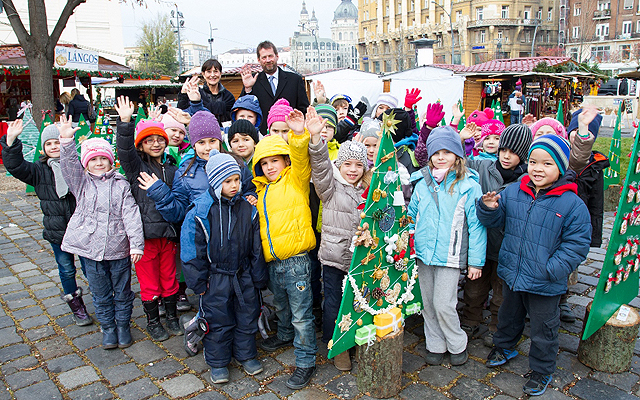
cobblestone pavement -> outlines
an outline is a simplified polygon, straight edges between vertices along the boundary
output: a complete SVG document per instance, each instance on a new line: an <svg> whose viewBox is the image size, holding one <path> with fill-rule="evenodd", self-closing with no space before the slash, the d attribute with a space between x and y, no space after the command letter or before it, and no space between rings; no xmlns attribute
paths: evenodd
<svg viewBox="0 0 640 400"><path fill-rule="evenodd" d="M204 400L251 398L265 400L282 398L297 399L326 399L331 398L370 399L358 392L356 384L357 363L351 373L339 372L326 357L327 349L321 345L317 373L308 388L295 392L284 385L294 361L293 348L285 348L273 354L258 353L265 371L253 377L248 376L236 365L231 368L231 383L215 386L208 382L209 369L202 356L188 357L183 349L181 336L159 343L153 342L143 329L146 323L139 297L134 302L133 345L127 349L103 350L98 326L79 327L74 324L68 307L59 297L61 288L55 262L49 244L41 238L41 215L36 197L18 191L0 192L0 369L0 400L9 399L147 399L182 398ZM493 370L485 367L483 361L489 351L478 338L469 344L470 360L463 366L426 366L423 356L425 351L421 317L407 319L404 339L403 388L398 397L410 399L451 399L472 400L486 398L505 400L523 396L521 389L528 369L527 357L530 341L524 338L518 347L520 355L504 367ZM629 372L614 375L593 371L578 362L575 354L582 324L580 320L573 324L561 324L559 363L551 387L541 399L636 399L639 394L640 358L636 355ZM569 300L578 316L583 317L586 306L592 297L606 251L593 248L588 260L579 269L579 283L571 287L572 294ZM607 214L605 236L610 236L613 214ZM87 295L84 300L93 314L91 298ZM84 277L79 277L80 286L88 288ZM631 304L640 308L640 299L636 298ZM134 292L139 293L139 286L134 278ZM636 345L636 354L640 353L640 345Z"/></svg>

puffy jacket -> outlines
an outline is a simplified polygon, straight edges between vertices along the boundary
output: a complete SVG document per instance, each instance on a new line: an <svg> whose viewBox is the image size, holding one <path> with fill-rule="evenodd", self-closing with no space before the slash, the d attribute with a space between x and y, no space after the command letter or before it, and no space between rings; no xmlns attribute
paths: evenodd
<svg viewBox="0 0 640 400"><path fill-rule="evenodd" d="M576 182L578 187L577 191L578 195L586 204L590 214L592 230L591 247L600 247L602 244L603 218L604 206L604 177L603 170L610 166L609 159L601 153L597 152L593 152L589 164L577 175Z"/></svg>
<svg viewBox="0 0 640 400"><path fill-rule="evenodd" d="M489 209L480 199L476 210L478 217L483 224L490 228L504 227L505 235L499 254L498 275L512 291L522 291L547 296L560 295L566 293L568 276L587 256L591 239L591 226L589 214L583 201L576 195L577 185L573 182L575 175L574 171L569 171L551 187L536 194L530 185L530 179L526 174L519 183L513 183L501 192L498 209Z"/></svg>
<svg viewBox="0 0 640 400"><path fill-rule="evenodd" d="M267 262L291 258L289 257L314 249L316 244L315 235L312 228L312 220L309 204L310 182L311 170L308 149L309 139L309 133L305 128L305 134L297 135L289 131L289 145L278 135L269 135L259 142L253 157L254 163L254 181L258 195L258 210L260 217L260 229L263 251ZM261 159L276 155L282 155L288 157L291 165L285 167L278 178L272 182L263 174L260 164Z"/></svg>
<svg viewBox="0 0 640 400"><path fill-rule="evenodd" d="M470 159L477 160L486 160L497 161L498 159L497 152L496 154L488 153L483 151L478 154L479 155L474 156L470 156Z"/></svg>
<svg viewBox="0 0 640 400"><path fill-rule="evenodd" d="M52 243L61 245L69 221L75 210L76 202L74 195L70 192L62 198L59 198L56 191L54 173L47 164L45 157L34 163L29 162L24 159L22 152L22 143L17 137L12 146L8 147L5 134L0 140L2 148L2 159L8 172L19 180L34 187L35 192L40 201L40 206L43 213L43 238Z"/></svg>
<svg viewBox="0 0 640 400"><path fill-rule="evenodd" d="M67 117L71 117L73 122L79 122L80 115L82 115L86 121L89 121L88 111L89 107L89 102L82 94L77 94L69 103L67 107Z"/></svg>
<svg viewBox="0 0 640 400"><path fill-rule="evenodd" d="M231 117L230 112L235 102L235 98L232 93L225 88L220 82L218 94L213 94L210 90L208 85L206 84L199 89L201 100L192 104L196 105L200 104L206 109L215 115L220 125L224 122L231 121ZM177 108L187 110L191 105L187 93L180 93L178 96Z"/></svg>
<svg viewBox="0 0 640 400"><path fill-rule="evenodd" d="M141 172L145 172L150 175L154 174L164 183L171 187L177 167L174 158L165 154L162 164L152 162L146 154L137 150L134 145L135 122L122 122L119 118L116 125L117 129L116 145L119 161L131 186L131 191L139 207L146 239L163 238L178 240L178 229L171 222L167 222L157 209L153 200L147 196L146 190L140 188L138 178Z"/></svg>
<svg viewBox="0 0 640 400"><path fill-rule="evenodd" d="M451 171L446 178L439 184L433 179L429 166L411 175L411 180L416 183L408 209L408 215L414 219L416 256L427 265L431 265L465 269L467 265L479 268L484 267L487 240L485 227L477 220L475 209L475 201L483 195L478 180L478 174L472 170L468 170L466 177L455 184L452 195L449 191L452 183L455 179L455 172Z"/></svg>
<svg viewBox="0 0 640 400"><path fill-rule="evenodd" d="M569 169L574 171L577 173L581 171L589 164L592 153L592 149L596 138L592 135L585 139L580 138L576 135L576 136L571 147L569 162Z"/></svg>
<svg viewBox="0 0 640 400"><path fill-rule="evenodd" d="M256 209L239 194L231 199L217 199L211 188L195 200L186 215L181 232L181 258L183 262L183 269L187 286L199 294L205 292L210 296L215 296L218 288L207 285L213 281L221 283L220 279L211 280L213 275L222 275L226 278L221 282L233 287L245 272L249 274L256 288L266 288L268 274L261 247L259 223ZM243 296L236 291L239 298Z"/></svg>
<svg viewBox="0 0 640 400"><path fill-rule="evenodd" d="M322 237L318 253L318 258L322 264L336 268L345 272L349 270L353 253L350 249L351 241L355 231L360 221L360 211L357 207L361 200L364 190L362 186L355 187L344 180L337 167L330 160L327 145L323 140L316 144L309 144L309 153L312 169L311 171L316 193L322 202Z"/></svg>
<svg viewBox="0 0 640 400"><path fill-rule="evenodd" d="M73 139L61 139L61 167L64 178L70 190L77 198L77 207L69 222L61 247L64 251L96 261L109 260L117 260L127 258L132 254L144 254L144 236L140 212L131 193L130 186L125 177L113 169L102 176L98 176L85 172L79 160Z"/></svg>

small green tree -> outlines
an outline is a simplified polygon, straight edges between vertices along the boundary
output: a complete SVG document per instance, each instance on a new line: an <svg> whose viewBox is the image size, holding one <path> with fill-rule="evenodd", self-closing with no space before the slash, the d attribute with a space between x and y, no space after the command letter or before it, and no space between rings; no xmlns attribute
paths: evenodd
<svg viewBox="0 0 640 400"><path fill-rule="evenodd" d="M167 16L157 15L156 19L143 24L137 44L140 50L140 54L138 58L138 69L148 73L159 73L167 75L173 75L177 73L178 66L176 50L177 46L177 38Z"/></svg>

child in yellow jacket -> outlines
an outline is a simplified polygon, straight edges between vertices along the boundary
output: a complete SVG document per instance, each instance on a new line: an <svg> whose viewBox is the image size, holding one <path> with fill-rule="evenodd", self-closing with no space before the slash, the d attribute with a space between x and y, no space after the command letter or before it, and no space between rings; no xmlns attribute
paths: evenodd
<svg viewBox="0 0 640 400"><path fill-rule="evenodd" d="M254 182L257 188L261 238L264 255L269 269L269 288L274 295L274 304L278 318L277 334L263 341L260 346L266 351L272 352L293 342L296 359L296 370L286 383L288 387L295 390L305 387L315 372L315 359L317 350L310 281L310 264L308 252L316 246L309 206L309 186L311 171L308 150L310 131L319 134L325 123L311 106L307 111L306 130L304 114L298 110L294 110L284 119L289 128L288 143L278 134L269 135L259 142L254 152Z"/></svg>

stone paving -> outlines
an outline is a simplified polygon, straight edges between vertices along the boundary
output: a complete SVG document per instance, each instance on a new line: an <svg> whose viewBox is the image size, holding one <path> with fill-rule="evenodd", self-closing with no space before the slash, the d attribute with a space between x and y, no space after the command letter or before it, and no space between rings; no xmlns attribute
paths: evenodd
<svg viewBox="0 0 640 400"><path fill-rule="evenodd" d="M294 360L293 348L285 348L273 354L258 353L265 371L254 377L247 376L236 364L231 369L231 383L213 386L208 380L209 369L202 356L188 357L183 349L181 336L159 343L153 342L143 329L146 323L139 297L134 304L132 332L135 343L128 349L103 350L98 326L79 327L74 324L68 307L59 297L61 288L55 262L49 244L41 238L41 215L37 199L20 191L0 192L0 343L0 400L14 398L19 400L36 399L183 399L213 400L250 398L263 400L280 399L371 399L358 391L356 384L357 363L350 373L339 372L326 357L326 346L320 345L317 373L308 388L295 392L284 386ZM528 368L527 357L530 341L524 337L518 348L520 355L502 368L488 370L482 362L490 350L483 346L481 338L469 343L470 360L463 366L426 366L424 359L425 349L421 318L414 316L407 320L404 338L403 387L398 399L449 399L472 400L484 398L503 400L523 397L522 388ZM637 345L631 371L613 375L594 371L579 363L575 355L583 322L579 320L572 324L562 324L557 369L551 387L540 399L636 399L640 394L640 345ZM592 297L605 254L604 249L592 249L588 259L580 268L579 283L570 288L572 294L569 300L580 319L584 315L585 307ZM606 214L605 238L610 235L614 215ZM89 312L94 312L89 295L85 297ZM86 281L80 275L79 284L86 289ZM636 298L630 305L640 307L640 299ZM134 291L139 294L139 286L134 278Z"/></svg>

